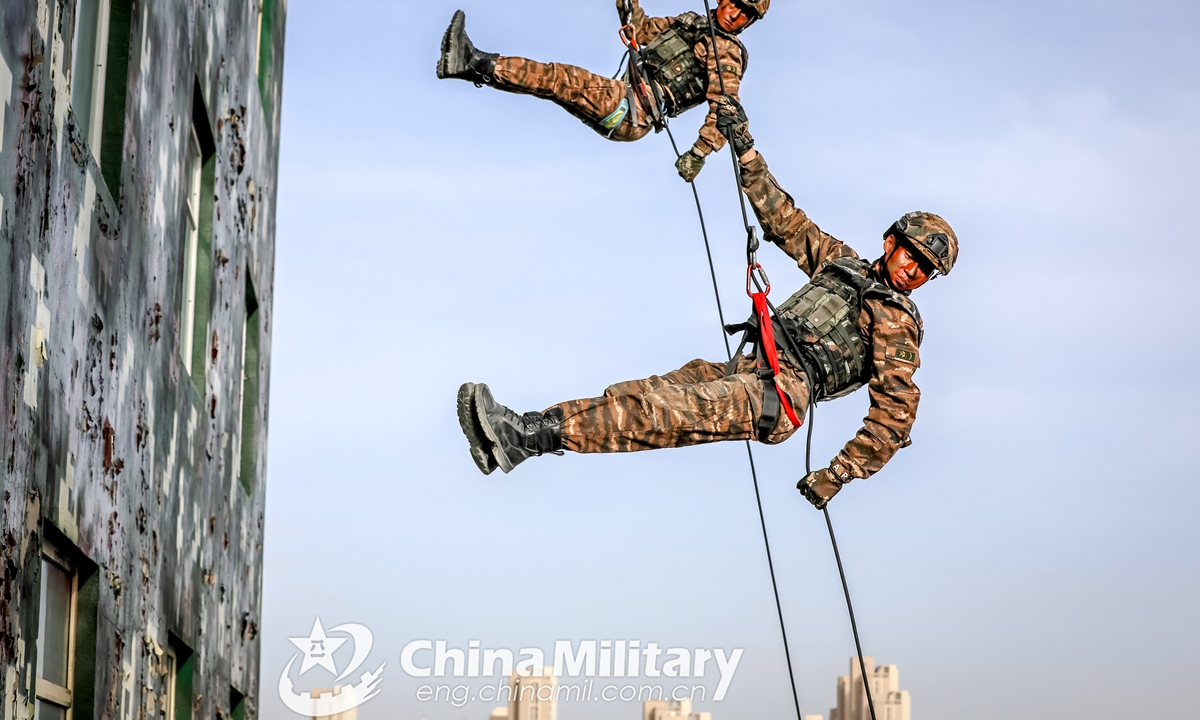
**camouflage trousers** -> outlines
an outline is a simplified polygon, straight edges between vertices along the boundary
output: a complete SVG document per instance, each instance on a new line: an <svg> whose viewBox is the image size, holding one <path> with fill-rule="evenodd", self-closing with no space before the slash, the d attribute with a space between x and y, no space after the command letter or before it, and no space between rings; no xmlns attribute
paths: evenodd
<svg viewBox="0 0 1200 720"><path fill-rule="evenodd" d="M766 385L756 374L756 362L751 358L741 358L733 375L725 375L725 364L695 360L665 375L619 383L608 387L601 397L568 401L555 406L563 411L562 436L565 449L580 453L627 452L658 448L679 447L729 440L758 440L757 423L762 411L762 400ZM781 360L781 372L775 380L789 397L798 417L802 418L807 405L808 390L802 373ZM769 445L783 442L798 429L781 410L778 424L766 440Z"/></svg>
<svg viewBox="0 0 1200 720"><path fill-rule="evenodd" d="M578 67L557 63L542 63L518 57L500 57L496 63L492 86L512 93L527 94L551 100L604 136L615 141L635 141L650 133L651 127L639 107L635 122L633 108L613 130L603 127L599 124L613 114L629 96L628 85L622 81L595 74Z"/></svg>

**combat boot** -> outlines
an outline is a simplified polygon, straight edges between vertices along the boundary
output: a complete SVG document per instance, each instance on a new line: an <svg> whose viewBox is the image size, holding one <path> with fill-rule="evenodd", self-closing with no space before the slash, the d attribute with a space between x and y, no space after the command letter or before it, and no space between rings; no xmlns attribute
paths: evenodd
<svg viewBox="0 0 1200 720"><path fill-rule="evenodd" d="M459 9L453 16L450 24L443 37L441 48L441 56L437 65L437 77L441 79L458 78L480 85L492 82L498 54L484 53L477 50L465 32L465 13Z"/></svg>
<svg viewBox="0 0 1200 720"><path fill-rule="evenodd" d="M531 412L520 415L495 401L488 387L484 384L475 384L472 392L473 420L483 432L486 444L480 443L480 448L488 453L490 460L505 473L511 472L516 466L530 457L536 457L547 453L562 454L561 426L563 417L561 409L555 408L545 413ZM490 472L476 460L478 466L486 472ZM464 384L460 394L467 388Z"/></svg>
<svg viewBox="0 0 1200 720"><path fill-rule="evenodd" d="M491 474L499 466L493 456L493 445L486 435L475 411L475 383L464 383L459 389L457 397L457 413L461 428L469 443L471 457L479 469L486 475Z"/></svg>

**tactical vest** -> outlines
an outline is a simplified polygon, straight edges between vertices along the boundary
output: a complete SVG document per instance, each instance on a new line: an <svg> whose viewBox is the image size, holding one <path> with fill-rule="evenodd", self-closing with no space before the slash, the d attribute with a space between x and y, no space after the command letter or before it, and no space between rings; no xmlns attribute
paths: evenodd
<svg viewBox="0 0 1200 720"><path fill-rule="evenodd" d="M665 115L673 117L704 102L707 96L709 76L707 70L696 57L694 49L696 44L712 37L709 18L693 12L687 12L676 17L669 28L645 45L642 52L642 58L648 74L662 90ZM748 65L748 52L740 40L718 28L719 35L738 44L743 60L742 75Z"/></svg>
<svg viewBox="0 0 1200 720"><path fill-rule="evenodd" d="M840 258L824 264L808 283L777 308L776 322L792 342L782 344L789 355L800 354L799 360L809 376L810 391L814 402L845 396L860 388L870 379L872 364L871 340L860 335L858 322L865 297L876 297L905 311L920 328L920 317L916 306L910 299L879 282L863 275L870 265L858 258Z"/></svg>

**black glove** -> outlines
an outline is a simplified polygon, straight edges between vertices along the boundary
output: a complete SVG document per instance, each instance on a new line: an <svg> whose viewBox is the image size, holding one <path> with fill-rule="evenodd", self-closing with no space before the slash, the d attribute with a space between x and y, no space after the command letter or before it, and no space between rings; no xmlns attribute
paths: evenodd
<svg viewBox="0 0 1200 720"><path fill-rule="evenodd" d="M754 141L748 130L748 118L744 109L738 101L731 96L725 95L717 102L717 113L716 126L718 130L731 144L736 154L740 158L754 147Z"/></svg>
<svg viewBox="0 0 1200 720"><path fill-rule="evenodd" d="M836 477L830 469L825 468L812 472L806 476L798 483L797 487L805 497L819 510L824 508L827 504L840 490L843 485L842 481Z"/></svg>
<svg viewBox="0 0 1200 720"><path fill-rule="evenodd" d="M688 150L679 157L676 164L676 168L681 178L686 182L692 182L700 172L705 163L705 158L695 154L693 150Z"/></svg>

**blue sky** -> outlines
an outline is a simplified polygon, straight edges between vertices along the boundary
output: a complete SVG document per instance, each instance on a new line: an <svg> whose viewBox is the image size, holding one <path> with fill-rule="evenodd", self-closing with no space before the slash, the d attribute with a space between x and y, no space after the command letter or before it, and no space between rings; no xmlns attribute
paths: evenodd
<svg viewBox="0 0 1200 720"><path fill-rule="evenodd" d="M1200 8L1193 2L780 2L744 36L752 56L742 95L756 140L780 182L823 228L874 258L881 233L900 213L921 208L946 216L963 242L956 272L915 293L927 326L914 443L874 478L850 485L832 505L867 653L898 666L918 720L1183 717L1200 626L1195 610L1200 578L1198 431L1195 204L1200 188ZM546 457L485 479L472 465L454 415L454 392L463 380L489 382L499 400L523 412L724 353L690 192L675 174L666 136L609 144L550 103L433 77L439 39L456 3L290 2L278 209L263 641L263 715L288 719L272 688L311 622L367 624L376 634L371 666L388 661L382 694L361 709L363 720L486 718L492 704L419 704L398 663L409 639L481 640L486 647L551 647L556 639L637 639L679 646L746 648L727 700L702 706L717 718L785 717L792 706L744 449L739 443L631 455ZM755 451L804 712L827 713L854 648L822 519L793 489L803 469L803 438ZM472 37L482 49L614 72L621 54L611 2L512 2L464 4ZM745 314L742 235L727 155L720 156L699 177L728 315ZM858 428L868 400L863 393L818 408L813 461L825 464ZM806 281L787 257L769 247L762 254L781 300ZM639 717L636 705L560 705L560 720ZM700 7L677 0L643 0L658 16ZM673 125L686 144L703 118L694 110Z"/></svg>

